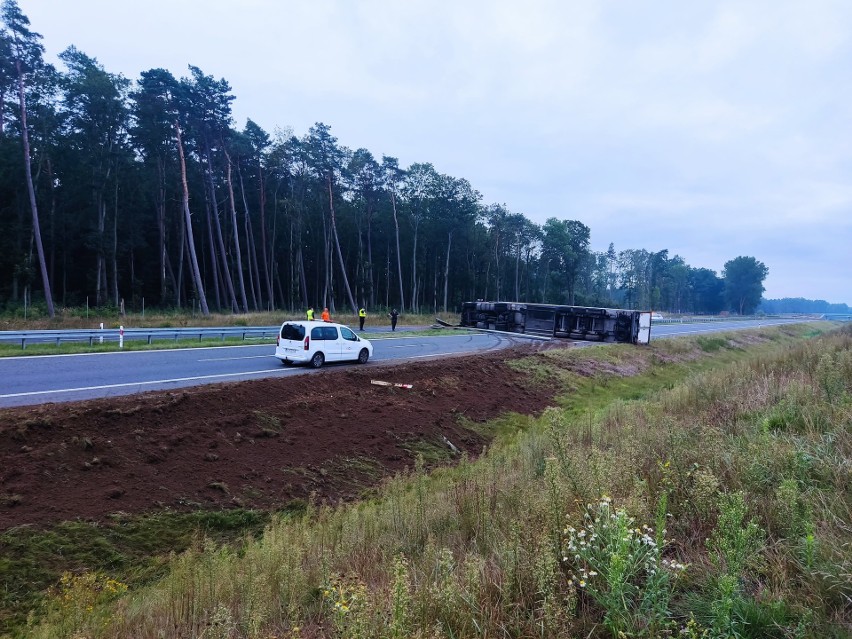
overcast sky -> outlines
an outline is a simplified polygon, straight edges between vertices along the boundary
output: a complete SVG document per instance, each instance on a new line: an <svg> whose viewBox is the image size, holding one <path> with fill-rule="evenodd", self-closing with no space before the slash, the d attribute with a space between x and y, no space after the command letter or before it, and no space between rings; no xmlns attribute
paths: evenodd
<svg viewBox="0 0 852 639"><path fill-rule="evenodd" d="M398 157L402 166L430 161L439 172L468 179L488 203L498 202L540 224L550 217L579 220L591 228L592 248L667 250L693 266L722 271L725 262L741 255L753 256L769 267L765 298L800 297L852 303L852 0L394 0L18 0L33 29L43 35L49 61L70 44L97 59L107 70L136 80L142 71L160 66L185 77L189 63L231 83L237 128L250 118L269 131L289 127L300 137L317 121L326 123L343 146Z"/></svg>

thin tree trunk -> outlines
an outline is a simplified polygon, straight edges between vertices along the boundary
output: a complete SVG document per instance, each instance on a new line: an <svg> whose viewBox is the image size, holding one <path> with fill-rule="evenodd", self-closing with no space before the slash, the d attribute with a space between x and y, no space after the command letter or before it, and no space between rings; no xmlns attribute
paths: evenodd
<svg viewBox="0 0 852 639"><path fill-rule="evenodd" d="M238 278L240 293L240 299L242 303L242 311L248 313L248 308L243 271L242 255L239 237L239 230L236 213L232 180L232 163L228 153L224 150L227 166L226 177L229 200L229 205L233 230L234 246L236 254L236 267Z"/></svg>
<svg viewBox="0 0 852 639"><path fill-rule="evenodd" d="M244 230L246 237L248 257L247 255L249 282L249 289L251 293L253 306L255 311L259 310L261 303L261 296L259 288L260 285L259 281L260 277L258 268L256 252L252 229L248 215L246 214L244 220Z"/></svg>
<svg viewBox="0 0 852 639"><path fill-rule="evenodd" d="M371 203L368 213L367 220L367 249L368 271L369 295L369 301L371 308L376 306L376 289L377 285L374 280L375 274L375 270L373 265L372 244L372 231L371 233L373 211Z"/></svg>
<svg viewBox="0 0 852 639"><path fill-rule="evenodd" d="M389 242L387 242L386 251L386 292L385 307L389 309L389 303L390 277L390 247Z"/></svg>
<svg viewBox="0 0 852 639"><path fill-rule="evenodd" d="M448 299L448 292L449 270L451 246L454 230L450 230L448 233L448 238L447 251L444 272L444 284L443 307L443 312L447 313Z"/></svg>
<svg viewBox="0 0 852 639"><path fill-rule="evenodd" d="M118 235L118 180L116 176L114 199L114 207L112 259L113 281L113 285L114 303L116 307L120 307L119 297L117 257Z"/></svg>
<svg viewBox="0 0 852 639"><path fill-rule="evenodd" d="M400 306L399 313L405 313L404 302L404 294L403 277L401 265L401 255L399 233L399 225L395 197L393 190L390 191L392 204L392 208L395 227L396 251L398 273L400 301Z"/></svg>
<svg viewBox="0 0 852 639"><path fill-rule="evenodd" d="M238 311L238 305L228 262L227 255L220 223L218 204L216 200L215 187L213 179L213 173L212 156L210 148L208 143L206 150L206 154L207 164L206 168L211 201L212 215L214 226L216 242L220 256L222 269L221 274L226 286L226 292L230 299L230 305L232 312Z"/></svg>
<svg viewBox="0 0 852 639"><path fill-rule="evenodd" d="M182 220L180 233L181 241L179 252L178 269L178 273L176 277L168 255L166 253L166 268L173 286L174 302L177 308L181 309L182 305L183 269L184 252L186 244L185 237L185 225ZM180 219L183 220L183 215Z"/></svg>
<svg viewBox="0 0 852 639"><path fill-rule="evenodd" d="M209 311L197 259L194 242L191 224L191 216L189 204L189 196L184 153L182 144L180 126L176 120L175 124L181 171L181 176L183 195L183 208L187 240L193 275L196 292L198 294L201 311L204 316L209 316Z"/></svg>
<svg viewBox="0 0 852 639"><path fill-rule="evenodd" d="M329 307L329 293L331 286L331 270L330 247L330 234L324 213L322 217L323 229L323 263L325 271L324 276L324 284L322 298L322 307Z"/></svg>
<svg viewBox="0 0 852 639"><path fill-rule="evenodd" d="M167 256L166 241L165 206L164 168L162 156L157 155L157 170L158 182L156 192L155 206L159 237L159 256L160 296L161 304L165 304L167 297L167 275L166 260Z"/></svg>
<svg viewBox="0 0 852 639"><path fill-rule="evenodd" d="M48 314L51 319L55 316L55 312L42 240L41 235L37 205L32 175L30 146L28 132L26 112L26 102L22 68L20 60L15 60L18 79L18 87L21 116L21 125L24 156L25 173L32 216L34 240L36 245Z"/></svg>
<svg viewBox="0 0 852 639"><path fill-rule="evenodd" d="M49 225L50 231L49 242L50 246L49 251L49 280L55 282L55 269L56 247L56 191L52 168L52 164L49 156L46 156L46 164L51 198L49 216ZM2 101L0 101L0 108L2 108Z"/></svg>
<svg viewBox="0 0 852 639"><path fill-rule="evenodd" d="M208 243L210 253L209 257L211 268L216 307L217 311L222 311L221 297L223 290L220 281L218 262L216 256L214 233L212 215L212 206L209 200L209 194L205 199L206 202L205 207L206 211Z"/></svg>
<svg viewBox="0 0 852 639"><path fill-rule="evenodd" d="M258 161L260 211L261 247L261 252L263 267L263 271L267 289L267 296L271 306L273 303L273 289L271 273L272 269L267 256L267 240L265 214L266 199L262 166L262 160L259 156Z"/></svg>
<svg viewBox="0 0 852 639"><path fill-rule="evenodd" d="M244 209L244 222L247 245L247 250L249 254L249 265L250 287L254 301L254 307L257 311L263 304L263 296L261 290L261 285L260 274L257 259L257 253L246 194L242 174L239 163L238 162L237 167L240 184L240 188Z"/></svg>
<svg viewBox="0 0 852 639"><path fill-rule="evenodd" d="M412 279L411 306L412 312L418 312L418 290L417 267L417 250L418 238L419 222L414 226L412 259Z"/></svg>
<svg viewBox="0 0 852 639"><path fill-rule="evenodd" d="M334 239L345 288L353 313L357 315L358 308L352 294L346 272L345 265L343 258L336 226L336 221L333 202L331 180L329 176L327 180L331 219L332 231Z"/></svg>
<svg viewBox="0 0 852 639"><path fill-rule="evenodd" d="M438 309L438 256L437 251L434 256L433 263L433 305L432 312L437 313Z"/></svg>

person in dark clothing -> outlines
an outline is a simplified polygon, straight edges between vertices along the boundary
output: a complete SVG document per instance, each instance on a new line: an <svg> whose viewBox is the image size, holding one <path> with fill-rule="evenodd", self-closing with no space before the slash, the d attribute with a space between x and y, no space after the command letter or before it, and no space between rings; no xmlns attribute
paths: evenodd
<svg viewBox="0 0 852 639"><path fill-rule="evenodd" d="M398 309L393 308L391 312L387 315L391 318L391 323L392 331L395 331L399 314L397 310Z"/></svg>

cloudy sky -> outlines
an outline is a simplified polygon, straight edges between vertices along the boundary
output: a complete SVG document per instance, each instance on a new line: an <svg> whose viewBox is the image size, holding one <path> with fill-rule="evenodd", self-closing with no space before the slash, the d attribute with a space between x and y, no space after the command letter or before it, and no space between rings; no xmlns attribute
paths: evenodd
<svg viewBox="0 0 852 639"><path fill-rule="evenodd" d="M329 124L342 145L398 157L402 166L429 161L441 172L468 179L488 203L499 202L541 224L549 217L580 220L591 228L592 248L668 250L695 266L721 271L725 262L740 255L752 256L769 266L765 297L802 297L852 303L852 1L840 0L350 0L18 0L36 32L43 34L48 60L71 44L97 59L107 70L135 80L143 70L162 66L182 77L190 63L233 86L235 122L240 129L249 117L270 132L288 127L301 136L317 121Z"/></svg>

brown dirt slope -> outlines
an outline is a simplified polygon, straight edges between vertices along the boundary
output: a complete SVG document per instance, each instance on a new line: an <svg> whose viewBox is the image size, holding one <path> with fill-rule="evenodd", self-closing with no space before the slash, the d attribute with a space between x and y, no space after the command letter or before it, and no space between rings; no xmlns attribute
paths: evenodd
<svg viewBox="0 0 852 639"><path fill-rule="evenodd" d="M462 425L467 421L478 422L512 411L527 414L540 413L551 401L554 389L531 385L504 363L507 359L536 348L532 346L474 356L392 366L338 366L305 375L151 393L123 398L0 410L0 531L20 524L44 524L71 519L98 520L114 512L139 513L165 509L230 508L282 509L296 500L330 502L356 497L385 477L412 466L419 450L449 452L445 439L461 450L477 455L487 441L483 435ZM373 379L413 384L412 390L370 384Z"/></svg>

